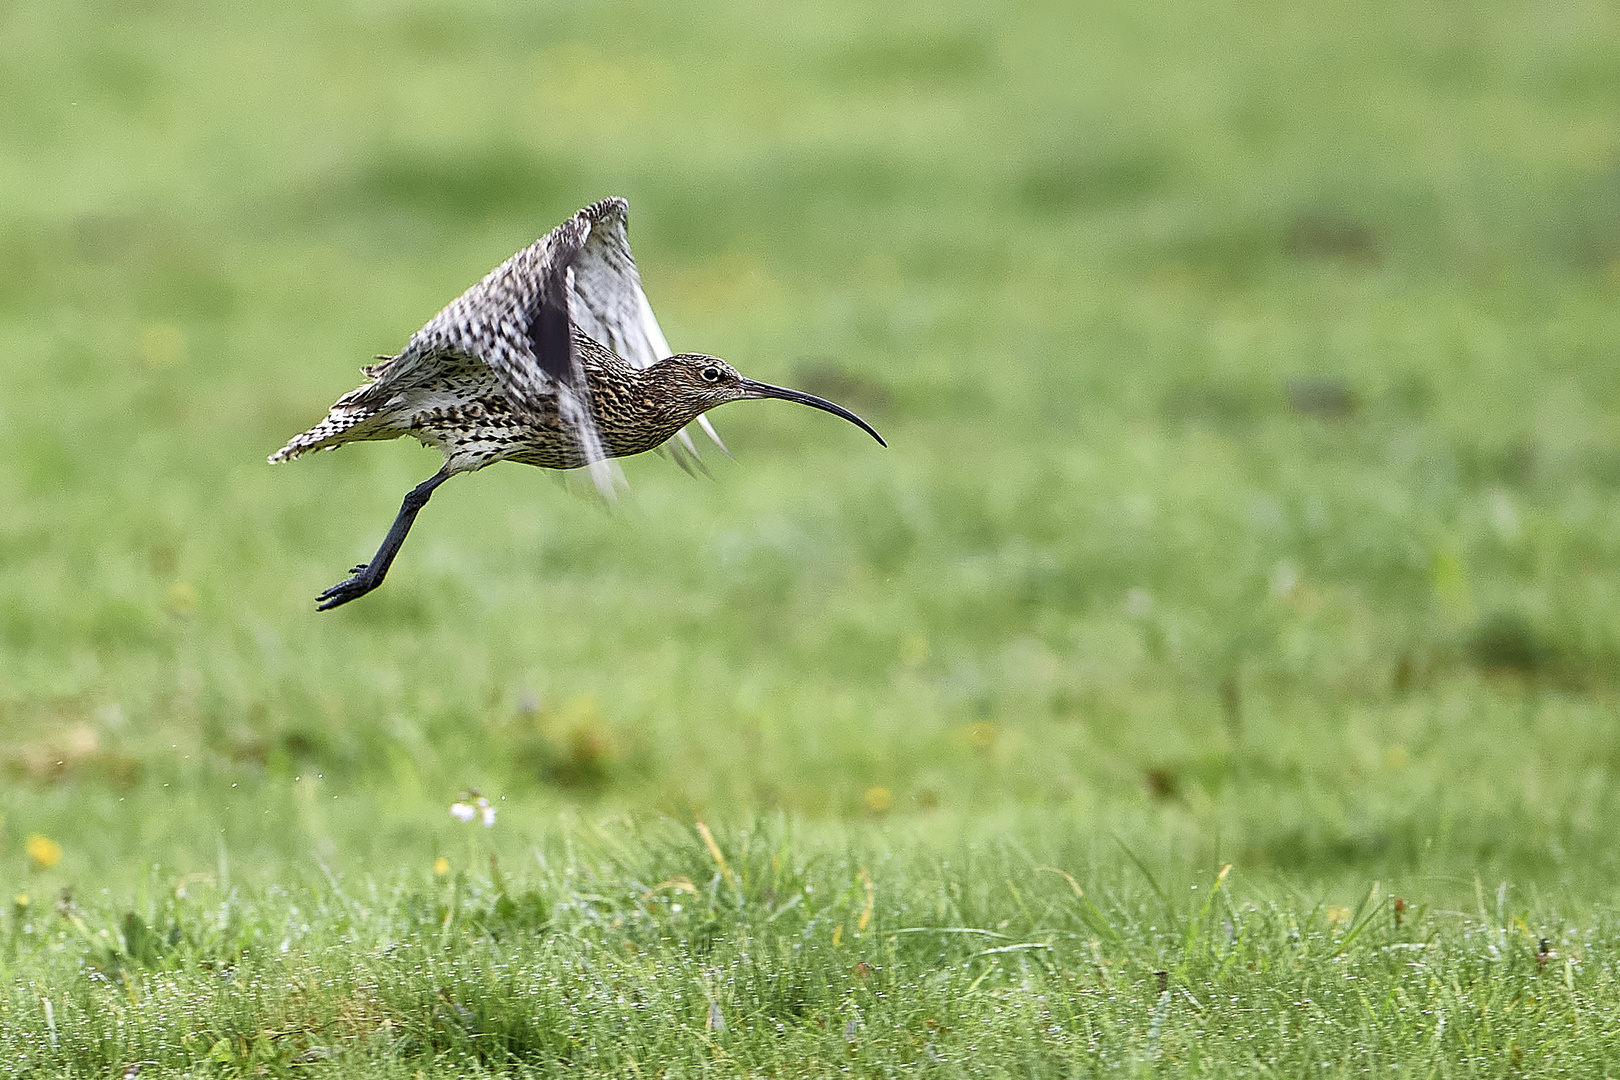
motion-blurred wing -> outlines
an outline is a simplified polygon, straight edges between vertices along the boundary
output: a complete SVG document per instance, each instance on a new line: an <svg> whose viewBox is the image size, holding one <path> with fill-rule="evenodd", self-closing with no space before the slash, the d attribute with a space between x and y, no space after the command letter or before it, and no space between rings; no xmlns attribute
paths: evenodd
<svg viewBox="0 0 1620 1080"><path fill-rule="evenodd" d="M487 274L413 335L405 350L381 372L368 392L381 397L427 376L447 358L471 358L488 364L518 411L538 418L545 404L555 396L561 418L575 434L598 489L610 499L621 476L605 452L590 411L584 371L572 340L568 282L570 268L581 254L592 231L592 207L577 214Z"/></svg>
<svg viewBox="0 0 1620 1080"><path fill-rule="evenodd" d="M569 312L575 324L583 333L609 348L635 367L645 368L673 354L651 308L632 256L627 234L627 201L614 197L597 202L577 215L589 221L588 233L572 263ZM683 467L697 464L696 449L684 428L671 449ZM726 448L704 415L696 421L722 451Z"/></svg>

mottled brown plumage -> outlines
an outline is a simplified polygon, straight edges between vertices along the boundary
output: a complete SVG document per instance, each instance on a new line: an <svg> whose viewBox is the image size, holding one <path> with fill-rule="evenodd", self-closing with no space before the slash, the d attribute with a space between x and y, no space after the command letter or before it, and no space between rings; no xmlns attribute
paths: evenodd
<svg viewBox="0 0 1620 1080"><path fill-rule="evenodd" d="M273 463L352 442L411 436L443 452L442 470L410 492L376 556L318 598L320 611L342 605L379 586L413 521L436 487L455 473L473 471L503 460L556 469L589 468L602 492L610 496L617 478L610 461L667 445L684 466L696 463L696 449L684 428L695 421L719 444L703 413L729 401L773 397L821 408L860 426L881 443L880 435L856 415L822 398L744 378L719 358L698 354L671 355L643 292L627 243L625 201L610 199L591 205L491 272L414 334L401 354L362 368L369 382L342 396L319 425L297 436L269 459Z"/></svg>

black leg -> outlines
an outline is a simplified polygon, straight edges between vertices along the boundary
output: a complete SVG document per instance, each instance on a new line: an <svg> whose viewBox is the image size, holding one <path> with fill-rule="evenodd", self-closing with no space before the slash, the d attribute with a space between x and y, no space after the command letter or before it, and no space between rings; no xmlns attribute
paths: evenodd
<svg viewBox="0 0 1620 1080"><path fill-rule="evenodd" d="M408 493L394 522L383 542L370 562L354 568L351 577L326 590L317 597L319 611L330 610L363 596L380 585L420 510L428 501L433 491L452 475L442 468L440 471Z"/></svg>

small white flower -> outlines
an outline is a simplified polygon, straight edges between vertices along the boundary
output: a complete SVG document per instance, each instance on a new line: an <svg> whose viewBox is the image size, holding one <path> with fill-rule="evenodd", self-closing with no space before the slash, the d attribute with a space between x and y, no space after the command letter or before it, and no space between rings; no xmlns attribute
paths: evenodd
<svg viewBox="0 0 1620 1080"><path fill-rule="evenodd" d="M470 789L463 792L456 802L451 805L450 812L458 821L469 823L479 819L486 828L494 826L496 818L496 809L487 797L483 796L477 789Z"/></svg>

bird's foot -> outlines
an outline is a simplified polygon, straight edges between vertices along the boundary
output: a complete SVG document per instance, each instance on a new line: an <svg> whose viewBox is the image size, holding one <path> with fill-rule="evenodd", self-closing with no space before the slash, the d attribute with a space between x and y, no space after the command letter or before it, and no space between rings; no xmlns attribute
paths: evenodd
<svg viewBox="0 0 1620 1080"><path fill-rule="evenodd" d="M317 611L324 611L332 609L354 600L375 589L381 580L372 580L367 573L368 564L360 564L351 571L352 576L322 592L317 598Z"/></svg>

